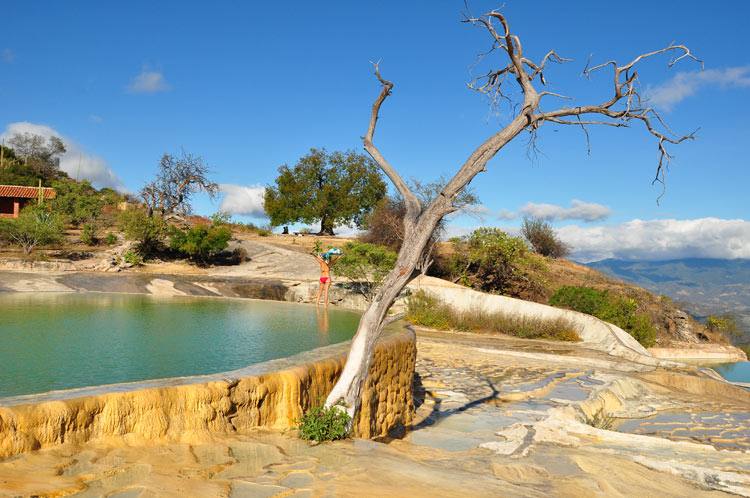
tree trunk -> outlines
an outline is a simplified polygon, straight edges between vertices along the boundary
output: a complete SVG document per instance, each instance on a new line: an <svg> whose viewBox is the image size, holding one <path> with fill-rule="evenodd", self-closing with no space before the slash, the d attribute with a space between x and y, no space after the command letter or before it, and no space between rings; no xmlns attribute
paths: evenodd
<svg viewBox="0 0 750 498"><path fill-rule="evenodd" d="M333 230L334 226L333 225L333 221L326 215L324 215L321 220L321 228L318 235L324 235L331 236L335 235Z"/></svg>
<svg viewBox="0 0 750 498"><path fill-rule="evenodd" d="M382 331L387 313L394 301L412 278L415 269L427 245L430 241L433 232L443 215L441 211L445 206L430 206L436 209L429 210L421 215L416 223L408 223L408 228L394 268L386 277L361 319L351 345L348 358L341 375L325 402L328 407L343 403L346 411L351 417L355 416L361 402L361 391L368 374L373 355L375 344Z"/></svg>

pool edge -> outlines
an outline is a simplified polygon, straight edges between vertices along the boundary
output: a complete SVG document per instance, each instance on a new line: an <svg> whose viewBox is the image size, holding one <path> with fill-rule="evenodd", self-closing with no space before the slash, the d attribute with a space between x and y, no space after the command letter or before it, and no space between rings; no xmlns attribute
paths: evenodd
<svg viewBox="0 0 750 498"><path fill-rule="evenodd" d="M348 342L323 347L282 359L272 360L224 373L82 388L40 394L11 397L0 400L0 459L25 452L68 442L107 441L122 444L156 441L190 441L212 433L239 433L259 427L281 430L292 428L305 410L323 400L333 386L344 365L349 346ZM367 382L363 390L362 406L353 426L353 436L368 438L388 435L409 424L413 416L412 381L416 356L416 336L410 328L402 326L388 331L378 342Z"/></svg>

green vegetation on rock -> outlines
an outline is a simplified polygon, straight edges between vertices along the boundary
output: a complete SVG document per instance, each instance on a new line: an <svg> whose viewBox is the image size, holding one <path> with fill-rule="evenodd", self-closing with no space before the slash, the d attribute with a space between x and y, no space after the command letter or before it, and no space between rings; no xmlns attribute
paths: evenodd
<svg viewBox="0 0 750 498"><path fill-rule="evenodd" d="M550 320L522 317L515 317L501 312L491 313L480 309L468 311L457 311L448 305L422 291L418 291L408 298L407 305L407 320L417 325L443 330L450 330L499 333L527 339L545 339L576 342L581 340L575 324L563 319Z"/></svg>
<svg viewBox="0 0 750 498"><path fill-rule="evenodd" d="M170 248L177 251L195 261L204 262L211 257L214 256L226 248L232 235L228 226L222 223L213 223L210 225L199 225L186 229L180 229L175 227L171 227L170 232Z"/></svg>
<svg viewBox="0 0 750 498"><path fill-rule="evenodd" d="M653 347L656 342L656 329L650 317L646 314L637 312L638 304L634 299L612 295L606 291L602 291L587 287L571 286L563 286L554 293L550 299L549 303L554 306L566 308L591 315L618 326L630 334L644 347Z"/></svg>
<svg viewBox="0 0 750 498"><path fill-rule="evenodd" d="M315 441L319 442L337 440L346 438L349 432L349 426L351 418L340 406L334 406L327 408L321 405L312 408L307 412L302 417L297 428L301 439Z"/></svg>
<svg viewBox="0 0 750 498"><path fill-rule="evenodd" d="M453 281L485 292L504 293L514 287L535 287L540 285L532 276L531 270L544 270L544 259L531 253L523 239L511 236L497 228L480 228L463 237L451 239L453 252L448 261L447 276Z"/></svg>

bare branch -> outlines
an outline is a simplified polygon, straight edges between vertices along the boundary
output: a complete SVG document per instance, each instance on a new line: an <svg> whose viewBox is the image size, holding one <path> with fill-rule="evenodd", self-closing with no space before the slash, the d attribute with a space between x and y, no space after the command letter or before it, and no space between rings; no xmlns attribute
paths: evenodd
<svg viewBox="0 0 750 498"><path fill-rule="evenodd" d="M382 155L378 148L374 145L373 140L381 106L388 96L391 94L394 84L381 76L379 68L379 63L373 63L374 69L374 73L381 85L381 91L373 104L368 129L366 134L363 138L363 143L365 149L389 178L404 199L407 210L407 218L412 220L416 218L421 211L421 206L417 198L408 187L406 183L397 172Z"/></svg>

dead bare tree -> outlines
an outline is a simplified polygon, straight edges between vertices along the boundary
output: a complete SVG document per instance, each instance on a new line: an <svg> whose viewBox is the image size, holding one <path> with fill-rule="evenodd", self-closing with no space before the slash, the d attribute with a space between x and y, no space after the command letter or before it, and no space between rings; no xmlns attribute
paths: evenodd
<svg viewBox="0 0 750 498"><path fill-rule="evenodd" d="M156 211L163 216L175 216L180 217L191 212L190 200L194 194L203 191L213 198L218 192L219 188L217 184L208 179L209 168L201 157L182 151L179 157L164 153L160 161L159 172L155 180L148 183L142 188L140 195L146 205L150 216Z"/></svg>
<svg viewBox="0 0 750 498"><path fill-rule="evenodd" d="M525 56L520 38L513 34L504 15L498 11L492 11L482 16L467 18L465 22L485 30L490 37L492 45L488 54L499 54L506 62L471 83L470 87L496 101L510 100L511 84L519 93L521 102L509 123L485 140L468 158L433 200L425 205L386 159L373 141L381 106L391 94L394 84L382 77L378 64L374 64L374 73L382 88L372 107L368 129L363 139L364 147L395 186L404 201L406 212L404 219L404 238L394 270L389 273L361 319L351 345L348 359L340 377L327 399L326 406L342 404L352 417L359 407L361 390L371 363L375 344L385 325L393 320L386 315L393 302L412 278L436 227L445 216L457 210L456 201L465 187L480 173L485 171L487 163L506 145L525 131L532 132L532 144L536 131L546 122L584 127L595 125L625 127L640 121L657 142L659 156L654 182L663 182L671 156L667 149L668 144L677 144L695 137L693 133L681 136L673 133L656 112L639 93L637 64L643 60L662 54L673 54L669 67L686 58L700 62L686 46L672 44L661 49L639 55L622 66L614 60L583 69L586 76L611 67L613 81L612 96L601 103L563 107L550 111L541 110L542 99L571 99L557 93L537 90L536 84L546 85L547 64L570 62L551 50L537 63Z"/></svg>

